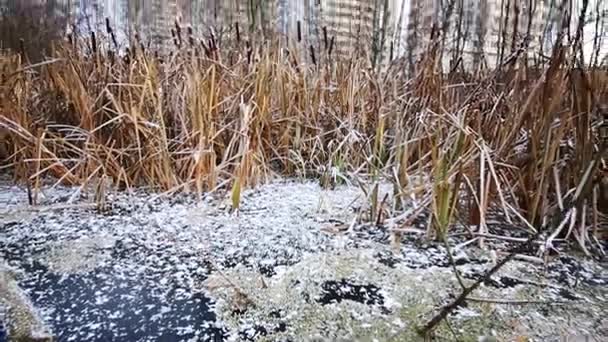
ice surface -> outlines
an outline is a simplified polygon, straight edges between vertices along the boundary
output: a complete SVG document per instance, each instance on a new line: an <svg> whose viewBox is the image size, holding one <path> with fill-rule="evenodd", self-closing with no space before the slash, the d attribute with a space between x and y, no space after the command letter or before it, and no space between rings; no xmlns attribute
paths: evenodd
<svg viewBox="0 0 608 342"><path fill-rule="evenodd" d="M316 182L278 181L243 192L240 212L229 212L229 194L217 194L198 201L192 196L180 194L165 198L139 190L132 194L114 193L109 195L107 213L96 213L86 188L69 207L53 208L56 204L65 204L76 189L61 187L45 190L40 209L28 208L25 189L0 182L0 257L16 270L19 282L57 334L58 340L117 341L203 341L252 339L256 337L298 339L298 334L340 336L344 327L352 328L351 334L397 332L412 326L409 310L418 304L425 314L457 288L443 246L434 244L416 245L405 237L397 252L391 246L386 228L358 222L351 231L332 228L350 225L357 213L368 205L362 191L355 186L339 186L331 190L322 189ZM459 267L469 282L479 275L491 260L478 251L462 250L456 258L463 261ZM577 274L587 283L605 284L607 277L593 264L582 264ZM548 273L556 282L561 276L566 284L574 281L566 263L556 264ZM541 272L528 264L514 264L504 269L511 276L526 276ZM464 321L480 316L477 308L463 308L455 316ZM503 296L516 296L522 286L500 290ZM561 291L542 290L540 295L563 299ZM390 185L382 184L381 195L393 191Z"/></svg>

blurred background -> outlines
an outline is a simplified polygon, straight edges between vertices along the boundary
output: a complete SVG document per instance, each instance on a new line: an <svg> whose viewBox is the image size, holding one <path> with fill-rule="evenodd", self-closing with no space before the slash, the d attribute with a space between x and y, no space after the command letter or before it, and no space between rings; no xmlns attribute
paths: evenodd
<svg viewBox="0 0 608 342"><path fill-rule="evenodd" d="M407 60L412 64L424 49L434 30L447 29L443 61L444 67L449 70L457 63L470 67L484 66L493 68L525 44L530 59L537 61L549 58L561 25L567 25L564 41L574 41L579 21L583 21L581 36L583 59L587 65L605 65L608 51L608 1L602 0L325 0L50 0L0 0L2 20L0 26L0 42L2 48L18 49L22 38L30 59L40 59L47 52L50 43L73 31L86 34L90 31L104 31L107 17L121 46L126 47L135 32L155 49L170 48L173 43L171 36L176 20L185 28L191 27L193 35L202 40L213 34L218 39L235 34L237 22L241 31L257 31L267 36L303 41L307 48L311 45L317 48L331 43L336 55L347 57L354 53L368 53L370 63L376 64L399 58Z"/></svg>

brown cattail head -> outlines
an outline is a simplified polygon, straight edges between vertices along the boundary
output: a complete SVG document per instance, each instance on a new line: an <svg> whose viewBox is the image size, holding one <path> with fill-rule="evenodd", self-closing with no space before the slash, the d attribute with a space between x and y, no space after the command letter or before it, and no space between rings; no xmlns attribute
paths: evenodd
<svg viewBox="0 0 608 342"><path fill-rule="evenodd" d="M301 26L301 22L299 21L297 21L297 36L298 42L301 42L302 41Z"/></svg>
<svg viewBox="0 0 608 342"><path fill-rule="evenodd" d="M110 21L108 17L106 17L105 20L106 26L106 30L108 34L111 34L112 33L112 29L110 23Z"/></svg>
<svg viewBox="0 0 608 342"><path fill-rule="evenodd" d="M96 54L97 50L97 45L95 32L91 31L90 36L91 34L91 49L93 54Z"/></svg>
<svg viewBox="0 0 608 342"><path fill-rule="evenodd" d="M604 212L602 213L608 214L608 174L601 176L599 183L598 203L598 207L599 211Z"/></svg>
<svg viewBox="0 0 608 342"><path fill-rule="evenodd" d="M602 120L602 122L599 128L599 137L601 141L601 143L608 145L608 105L602 105L598 107L599 116Z"/></svg>
<svg viewBox="0 0 608 342"><path fill-rule="evenodd" d="M177 40L177 44L176 44L178 47L182 45L182 40L181 29L181 25L180 27L179 22L176 18L175 23L175 31Z"/></svg>
<svg viewBox="0 0 608 342"><path fill-rule="evenodd" d="M191 47L194 47L195 42L194 37L193 30L191 26L188 26L187 28L188 36L188 40Z"/></svg>

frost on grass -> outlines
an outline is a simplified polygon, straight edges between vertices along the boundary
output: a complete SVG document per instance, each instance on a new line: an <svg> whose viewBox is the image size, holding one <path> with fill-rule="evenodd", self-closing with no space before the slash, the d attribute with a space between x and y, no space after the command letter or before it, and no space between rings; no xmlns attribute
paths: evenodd
<svg viewBox="0 0 608 342"><path fill-rule="evenodd" d="M434 287L429 285L436 283L449 284L449 273L438 275L431 271L412 270L406 267L392 269L379 263L370 249L319 254L309 256L296 265L281 268L275 276L261 283L257 273L235 268L225 275L208 278L209 288L217 297L217 310L222 313L220 317L236 332L244 325L257 326L257 331L275 332L268 340L287 338L324 336L332 341L339 337L358 340L366 336L386 340L395 333L403 337L401 330L412 333L420 308L432 307ZM215 285L225 277L232 280L238 289L250 296L251 303L243 310L235 310L235 289L230 286L219 287ZM411 320L403 320L406 316Z"/></svg>
<svg viewBox="0 0 608 342"><path fill-rule="evenodd" d="M230 213L230 200L222 195L208 196L199 201L188 195L161 196L140 190L130 193L112 193L107 199L108 211L100 214L86 204L91 202L91 193L68 188L45 189L40 201L42 208L27 208L26 190L0 184L0 257L16 270L17 283L30 298L59 340L120 341L304 340L309 339L416 340L414 328L459 291L443 247L432 243L419 244L405 234L397 250L390 244L387 229L368 224L350 224L369 204L358 187L339 186L332 190L321 189L317 183L280 181L243 192L239 213ZM493 333L512 341L516 333L545 341L559 338L558 332L606 336L604 314L606 298L606 271L595 263L561 258L549 264L546 274L541 266L513 261L473 295L482 298L558 301L568 305L502 305L470 302L458 309L438 331L442 338L453 341L455 333L462 341ZM467 283L477 280L492 261L487 252L468 247L455 252L458 267ZM379 199L392 187L381 185ZM59 209L53 205L72 203Z"/></svg>
<svg viewBox="0 0 608 342"><path fill-rule="evenodd" d="M109 252L115 243L115 238L100 235L92 237L83 237L70 241L60 241L49 243L49 250L40 257L41 263L46 265L50 271L60 274L66 274L87 273L92 271L99 265L108 261L111 257Z"/></svg>
<svg viewBox="0 0 608 342"><path fill-rule="evenodd" d="M6 321L6 330L13 341L52 341L51 336L48 328L27 296L18 285L15 280L12 270L0 260L0 321L2 321L2 328L4 328L4 321Z"/></svg>
<svg viewBox="0 0 608 342"><path fill-rule="evenodd" d="M401 262L392 268L379 261L376 248L327 253L307 257L298 264L282 269L270 279L261 279L257 273L238 268L233 269L226 273L216 274L208 279L208 288L217 302L216 308L221 318L235 334L234 339L243 336L243 327L250 327L251 337L262 332L262 340L291 340L301 338L315 338L327 341L340 339L363 341L411 341L418 340L415 329L440 303L444 303L460 290L449 267L412 268ZM449 317L451 329L444 325L440 326L438 334L447 340L475 340L478 336L495 335L502 340L512 340L519 336L541 341L558 340L557 332L570 336L596 336L606 322L601 314L602 298L580 295L576 302L564 303L565 297L554 295L559 286L553 285L546 288L513 283L517 279L531 279L538 270L525 269L512 265L499 273L491 282L474 292L472 296L498 300L545 301L549 304L505 305L469 302ZM249 302L244 308L235 306L238 296L248 295ZM466 274L476 273L475 267L464 266Z"/></svg>

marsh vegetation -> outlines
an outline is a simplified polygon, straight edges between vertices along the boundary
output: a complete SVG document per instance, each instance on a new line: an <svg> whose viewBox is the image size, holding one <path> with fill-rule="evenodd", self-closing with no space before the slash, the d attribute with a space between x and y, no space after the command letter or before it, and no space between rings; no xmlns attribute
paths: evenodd
<svg viewBox="0 0 608 342"><path fill-rule="evenodd" d="M443 68L446 23L436 23L424 51L414 63L406 58L391 58L385 63L374 63L373 53L344 57L334 52L330 36L316 48L265 30L234 28L219 41L213 33L200 38L176 21L170 49L154 50L138 35L131 36L128 50L119 46L109 21L104 31L71 32L53 40L44 58L33 60L27 39L21 40L0 55L0 154L3 170L27 192L26 205L45 206L44 189L69 186L68 206L86 200L91 215L111 215L116 192L154 191L156 199L182 195L203 203L208 196L220 196L230 215L248 215L245 193L280 178L314 180L325 190L345 188L362 193L357 206L329 230L335 235L365 229L375 230L393 250L402 251L418 240L441 247L453 272L452 303L419 324L421 334L428 335L468 298L474 281L465 278L456 267L455 253L465 246L491 252L494 271L476 277L477 286L488 281L506 260L516 259L538 264L549 263L557 253L580 253L584 258L601 259L605 257L608 175L606 165L608 141L608 73L598 57L593 64L582 61L581 27L572 35L565 33L570 26L564 22L547 58L529 59L534 53L525 35L497 67ZM0 230L7 242L18 231L7 218ZM560 6L566 17L586 18L586 8L575 14ZM235 281L223 286L234 290L243 286ZM335 256L335 263L347 262L348 257ZM298 257L289 263L317 261ZM283 205L269 198L267 206ZM284 277L269 287L283 286ZM273 293L261 291L258 299ZM511 245L496 247L501 240ZM322 311L330 319L334 313Z"/></svg>

